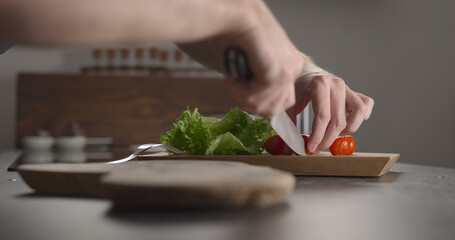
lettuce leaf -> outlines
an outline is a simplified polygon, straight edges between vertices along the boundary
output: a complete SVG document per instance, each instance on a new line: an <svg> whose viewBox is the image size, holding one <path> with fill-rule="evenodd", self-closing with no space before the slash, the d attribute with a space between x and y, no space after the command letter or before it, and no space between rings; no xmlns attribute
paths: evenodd
<svg viewBox="0 0 455 240"><path fill-rule="evenodd" d="M255 117L237 108L232 109L223 119L208 117L204 117L199 113L197 107L192 111L187 108L181 115L173 125L173 130L169 132L165 136L161 136L160 142L177 148L189 154L202 155L226 155L261 154L264 150L264 144L267 139L275 133L266 119Z"/></svg>
<svg viewBox="0 0 455 240"><path fill-rule="evenodd" d="M173 125L173 130L169 132L165 136L161 136L160 141L162 144L166 144L175 147L188 154L195 155L203 155L208 147L213 138L210 132L208 125L202 121L202 115L199 113L197 108L192 111L187 108L176 121Z"/></svg>
<svg viewBox="0 0 455 240"><path fill-rule="evenodd" d="M246 154L250 154L249 150L246 148L240 140L229 132L224 133L218 136L213 140L212 141L209 146L205 153L207 155L229 155Z"/></svg>
<svg viewBox="0 0 455 240"><path fill-rule="evenodd" d="M218 121L211 124L210 130L213 135L219 135L224 133L229 132L236 137L247 147L250 154L260 154L263 150L265 141L271 136L275 134L269 123L266 119L255 117L237 108L234 108L222 119Z"/></svg>

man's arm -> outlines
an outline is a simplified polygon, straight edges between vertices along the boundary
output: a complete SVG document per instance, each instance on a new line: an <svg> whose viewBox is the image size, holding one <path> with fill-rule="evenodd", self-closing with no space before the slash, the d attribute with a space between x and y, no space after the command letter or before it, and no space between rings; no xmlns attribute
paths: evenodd
<svg viewBox="0 0 455 240"><path fill-rule="evenodd" d="M294 82L300 72L304 61L284 30L262 0L0 0L0 42L12 43L20 45L47 46L87 46L117 44L152 44L162 42L186 43L212 39L214 46L211 50L219 57L229 47L237 47L243 49L248 56L251 68L255 75L249 83L240 83L231 78L228 79L228 86L243 109L269 118L294 104ZM220 59L212 59L217 65L221 63Z"/></svg>
<svg viewBox="0 0 455 240"><path fill-rule="evenodd" d="M249 21L245 18L254 6L253 1L236 0L101 0L0 0L0 42L40 46L91 46L101 44L150 44L168 41L177 42L187 42L201 39L231 31L244 21Z"/></svg>

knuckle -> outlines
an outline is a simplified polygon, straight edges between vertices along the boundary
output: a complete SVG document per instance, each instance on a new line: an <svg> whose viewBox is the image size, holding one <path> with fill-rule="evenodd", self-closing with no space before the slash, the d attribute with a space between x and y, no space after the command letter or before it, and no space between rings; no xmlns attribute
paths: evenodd
<svg viewBox="0 0 455 240"><path fill-rule="evenodd" d="M333 83L335 87L342 89L344 89L346 85L343 79L339 78L333 78Z"/></svg>
<svg viewBox="0 0 455 240"><path fill-rule="evenodd" d="M375 103L373 99L369 97L367 97L365 101L367 105L373 107Z"/></svg>
<svg viewBox="0 0 455 240"><path fill-rule="evenodd" d="M238 6L238 10L244 12L241 15L244 19L245 22L251 24L256 24L256 23L259 19L260 7L257 0L235 0L235 5Z"/></svg>
<svg viewBox="0 0 455 240"><path fill-rule="evenodd" d="M358 105L356 110L359 114L364 115L366 114L368 110L366 105L362 104L360 104Z"/></svg>
<svg viewBox="0 0 455 240"><path fill-rule="evenodd" d="M342 119L333 121L333 126L334 124L335 129L340 130L340 131L346 128L347 123L345 119L344 118Z"/></svg>
<svg viewBox="0 0 455 240"><path fill-rule="evenodd" d="M330 118L331 117L329 113L326 113L322 112L324 113L320 113L316 116L316 120L324 123L329 122Z"/></svg>
<svg viewBox="0 0 455 240"><path fill-rule="evenodd" d="M312 82L311 87L316 88L320 88L325 89L329 88L329 81L328 77L324 76L321 76L319 75L314 77Z"/></svg>

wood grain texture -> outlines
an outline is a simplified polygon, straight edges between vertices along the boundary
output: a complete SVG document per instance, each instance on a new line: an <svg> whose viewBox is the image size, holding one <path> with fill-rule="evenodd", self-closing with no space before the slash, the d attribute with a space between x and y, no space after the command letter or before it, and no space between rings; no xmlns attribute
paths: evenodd
<svg viewBox="0 0 455 240"><path fill-rule="evenodd" d="M241 162L255 165L266 166L286 171L296 175L332 176L353 176L376 177L381 176L386 173L389 169L398 159L400 155L393 153L357 153L347 156L333 156L329 153L324 152L316 156L293 156L253 155L230 156L224 155L207 156L189 155L168 155L164 153L143 155L138 157L141 160L205 160L226 161Z"/></svg>
<svg viewBox="0 0 455 240"><path fill-rule="evenodd" d="M188 105L191 109L197 106L203 115L225 114L236 104L228 92L223 79L217 78L176 78L129 76L107 76L64 74L19 74L17 93L18 110L17 115L17 145L20 146L22 137L35 134L37 129L42 128L49 129L52 135L58 135L66 125L73 121L79 122L84 129L88 137L113 137L115 146L123 146L148 142L158 142L160 136L172 129L172 123Z"/></svg>
<svg viewBox="0 0 455 240"><path fill-rule="evenodd" d="M96 163L74 164L31 164L19 166L18 171L27 184L41 194L106 198L112 198L116 206L140 208L146 207L161 208L227 208L266 207L278 204L284 201L294 188L296 179L290 174L267 167L255 166L237 162L209 161L178 161L166 160L164 161L132 161L120 164L104 164Z"/></svg>
<svg viewBox="0 0 455 240"><path fill-rule="evenodd" d="M250 165L237 162L213 161L169 161L149 161L144 163L142 167L121 171L116 171L104 177L102 181L114 202L115 206L135 208L233 208L258 207L269 207L283 202L295 187L295 179L291 174L267 167Z"/></svg>

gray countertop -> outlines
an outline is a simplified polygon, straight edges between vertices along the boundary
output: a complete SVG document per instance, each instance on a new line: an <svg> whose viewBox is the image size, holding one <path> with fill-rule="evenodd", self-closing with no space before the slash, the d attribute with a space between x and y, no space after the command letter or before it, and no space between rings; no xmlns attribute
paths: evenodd
<svg viewBox="0 0 455 240"><path fill-rule="evenodd" d="M109 201L96 199L38 196L25 184L16 172L6 172L7 167L18 155L19 151L5 151L0 154L0 240L17 239L49 240L60 239L218 239L357 239L455 239L455 169L443 168L397 163L392 167L390 172L379 178L319 177L297 177L296 189L285 204L270 209L235 211L168 211L164 212L148 211L122 211L112 209Z"/></svg>

